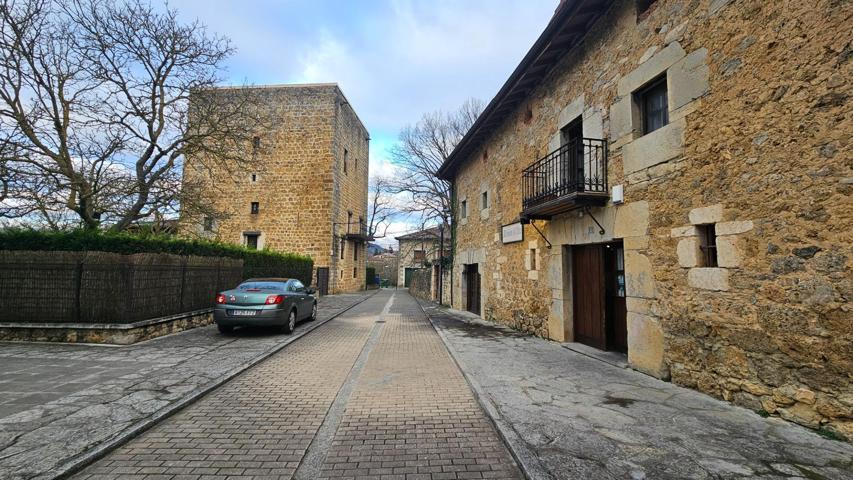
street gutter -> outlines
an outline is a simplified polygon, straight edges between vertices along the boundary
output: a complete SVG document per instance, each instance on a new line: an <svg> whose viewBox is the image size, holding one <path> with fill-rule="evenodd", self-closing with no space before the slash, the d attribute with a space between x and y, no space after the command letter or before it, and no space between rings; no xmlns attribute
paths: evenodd
<svg viewBox="0 0 853 480"><path fill-rule="evenodd" d="M245 371L270 357L292 343L345 313L375 295L381 290L377 290L325 320L311 323L305 330L291 336L286 340L247 362L230 371L217 380L195 390L185 397L167 406L150 416L129 427L114 437L56 467L33 478L42 479L62 479L67 478L93 463L155 425L186 407Z"/></svg>

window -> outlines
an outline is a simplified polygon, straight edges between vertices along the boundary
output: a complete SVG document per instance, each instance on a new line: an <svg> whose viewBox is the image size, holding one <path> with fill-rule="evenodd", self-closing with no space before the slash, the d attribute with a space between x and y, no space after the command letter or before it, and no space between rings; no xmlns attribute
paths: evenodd
<svg viewBox="0 0 853 480"><path fill-rule="evenodd" d="M251 182L256 182L257 180L257 174L253 173L251 175Z"/></svg>
<svg viewBox="0 0 853 480"><path fill-rule="evenodd" d="M204 231L211 231L213 230L214 222L214 218L211 216L206 216L205 218L204 216L203 227Z"/></svg>
<svg viewBox="0 0 853 480"><path fill-rule="evenodd" d="M342 238L340 244L340 259L344 259L345 251L346 239L344 238Z"/></svg>
<svg viewBox="0 0 853 480"><path fill-rule="evenodd" d="M648 86L639 91L636 95L636 99L640 108L643 125L643 135L647 134L659 129L668 124L669 120L668 115L668 103L666 75L655 80Z"/></svg>
<svg viewBox="0 0 853 480"><path fill-rule="evenodd" d="M258 248L259 234L255 233L248 233L244 235L245 241L245 245L248 249L257 250Z"/></svg>
<svg viewBox="0 0 853 480"><path fill-rule="evenodd" d="M423 262L425 259L425 251L423 250L414 250L413 254L415 263L416 262Z"/></svg>
<svg viewBox="0 0 853 480"><path fill-rule="evenodd" d="M250 210L251 214L258 214L259 212L259 202L251 202L251 205Z"/></svg>
<svg viewBox="0 0 853 480"><path fill-rule="evenodd" d="M256 136L253 138L252 145L253 143L253 149L257 150L258 149L260 148L260 137Z"/></svg>
<svg viewBox="0 0 853 480"><path fill-rule="evenodd" d="M535 249L530 249L529 253L530 255L530 270L536 271L537 269L537 264L536 249L534 248Z"/></svg>
<svg viewBox="0 0 853 480"><path fill-rule="evenodd" d="M461 218L467 218L468 214L467 204L467 200L463 200L461 203L461 208L460 206L461 214Z"/></svg>
<svg viewBox="0 0 853 480"><path fill-rule="evenodd" d="M485 209L489 208L488 196L488 192L484 191L481 195L481 209Z"/></svg>
<svg viewBox="0 0 853 480"><path fill-rule="evenodd" d="M626 288L624 266L624 249L621 245L616 247L615 254L616 259L615 272L615 281L616 283L615 288L616 296L622 298L626 297Z"/></svg>
<svg viewBox="0 0 853 480"><path fill-rule="evenodd" d="M346 175L347 171L348 155L348 150L346 149L344 149L343 167L343 171Z"/></svg>
<svg viewBox="0 0 853 480"><path fill-rule="evenodd" d="M347 233L350 233L350 227L352 223L352 221L353 213L350 211L348 211L347 218Z"/></svg>
<svg viewBox="0 0 853 480"><path fill-rule="evenodd" d="M353 278L357 278L357 274L358 270L357 267L354 267L353 270Z"/></svg>
<svg viewBox="0 0 853 480"><path fill-rule="evenodd" d="M358 158L355 158L354 161L354 167L357 172L358 169Z"/></svg>
<svg viewBox="0 0 853 480"><path fill-rule="evenodd" d="M702 225L698 227L700 236L700 249L702 253L702 267L717 267L718 265L716 240L715 225L713 224L709 224L707 225Z"/></svg>
<svg viewBox="0 0 853 480"><path fill-rule="evenodd" d="M355 244L353 248L353 261L358 261L358 257L359 245L357 244Z"/></svg>

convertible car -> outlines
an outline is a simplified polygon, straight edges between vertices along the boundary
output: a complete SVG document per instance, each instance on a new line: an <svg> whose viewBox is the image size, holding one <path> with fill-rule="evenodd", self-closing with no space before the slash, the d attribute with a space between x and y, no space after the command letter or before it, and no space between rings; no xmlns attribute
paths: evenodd
<svg viewBox="0 0 853 480"><path fill-rule="evenodd" d="M315 290L304 286L299 280L283 278L257 278L244 281L234 289L217 294L214 312L214 319L221 333L230 333L238 326L275 326L289 334L293 331L298 321L317 319L317 301L314 296Z"/></svg>

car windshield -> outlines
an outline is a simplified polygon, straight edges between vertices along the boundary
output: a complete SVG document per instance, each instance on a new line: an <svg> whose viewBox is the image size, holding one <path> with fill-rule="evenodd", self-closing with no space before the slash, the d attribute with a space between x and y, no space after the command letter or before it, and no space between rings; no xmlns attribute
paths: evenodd
<svg viewBox="0 0 853 480"><path fill-rule="evenodd" d="M274 282L245 282L247 283L240 284L237 288L244 291L254 290L259 291L267 291L284 292L286 283Z"/></svg>

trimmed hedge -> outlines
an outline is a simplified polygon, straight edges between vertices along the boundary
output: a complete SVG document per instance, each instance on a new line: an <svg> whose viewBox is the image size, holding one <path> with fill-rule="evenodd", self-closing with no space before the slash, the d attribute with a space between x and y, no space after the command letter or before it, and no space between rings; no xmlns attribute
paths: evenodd
<svg viewBox="0 0 853 480"><path fill-rule="evenodd" d="M280 277L297 278L308 286L311 282L313 269L313 261L310 257L298 254L277 252L269 250L251 250L241 246L204 240L192 240L160 235L137 235L133 234L83 230L61 231L44 231L28 229L1 229L0 234L0 250L59 251L99 251L125 254L148 253L164 253L177 255L218 256L244 260L243 277Z"/></svg>

